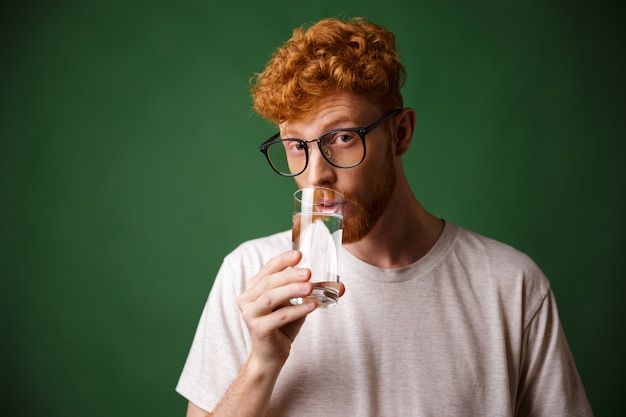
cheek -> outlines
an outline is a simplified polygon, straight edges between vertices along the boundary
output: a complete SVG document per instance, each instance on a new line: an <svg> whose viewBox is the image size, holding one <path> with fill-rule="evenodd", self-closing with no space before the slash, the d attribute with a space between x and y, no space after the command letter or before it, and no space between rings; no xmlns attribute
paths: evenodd
<svg viewBox="0 0 626 417"><path fill-rule="evenodd" d="M298 177L293 177L294 179L294 181L298 189L301 189L306 187L298 180Z"/></svg>
<svg viewBox="0 0 626 417"><path fill-rule="evenodd" d="M375 185L381 181L382 177L388 174L390 169L395 169L395 164L389 148L380 147L370 153L368 149L368 154L362 164L350 170L352 175L346 178L346 185L352 189L361 197L365 197L374 191Z"/></svg>

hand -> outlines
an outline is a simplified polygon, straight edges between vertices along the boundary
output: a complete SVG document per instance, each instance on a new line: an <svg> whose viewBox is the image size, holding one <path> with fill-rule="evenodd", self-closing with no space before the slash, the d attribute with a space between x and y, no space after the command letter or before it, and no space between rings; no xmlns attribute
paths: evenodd
<svg viewBox="0 0 626 417"><path fill-rule="evenodd" d="M313 300L307 300L301 305L291 305L289 301L292 298L306 297L312 293L313 286L310 282L310 270L305 268L289 268L298 264L302 254L298 251L288 251L270 260L261 270L258 274L248 281L246 290L238 297L237 302L249 331L252 343L251 358L259 360L266 365L282 367L289 354L291 345L303 324L306 316L317 308L317 302ZM343 283L340 287L340 294L344 293Z"/></svg>

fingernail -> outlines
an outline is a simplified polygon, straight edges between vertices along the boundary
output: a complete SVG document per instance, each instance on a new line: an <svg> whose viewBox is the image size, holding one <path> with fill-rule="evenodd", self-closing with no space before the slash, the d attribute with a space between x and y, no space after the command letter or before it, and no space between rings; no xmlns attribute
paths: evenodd
<svg viewBox="0 0 626 417"><path fill-rule="evenodd" d="M311 300L306 302L307 307L312 311L316 309L318 306L318 302L315 300Z"/></svg>
<svg viewBox="0 0 626 417"><path fill-rule="evenodd" d="M298 268L297 271L298 276L300 277L304 277L308 274L308 270L304 268Z"/></svg>

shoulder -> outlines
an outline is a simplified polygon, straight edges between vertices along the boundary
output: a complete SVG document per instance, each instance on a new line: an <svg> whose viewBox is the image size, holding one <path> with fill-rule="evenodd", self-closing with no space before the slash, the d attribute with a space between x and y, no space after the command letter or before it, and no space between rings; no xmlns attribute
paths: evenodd
<svg viewBox="0 0 626 417"><path fill-rule="evenodd" d="M272 258L292 248L291 237L291 233L289 230L267 236L246 241L242 243L225 257L224 263L236 268L236 265L245 269L250 268L254 269L254 273L258 272L259 267L263 265Z"/></svg>
<svg viewBox="0 0 626 417"><path fill-rule="evenodd" d="M464 275L470 279L473 285L494 291L501 300L525 300L524 303L531 311L539 306L551 291L549 281L536 263L526 254L508 244L493 239L460 227L458 227L451 249L451 254L453 261L465 271Z"/></svg>
<svg viewBox="0 0 626 417"><path fill-rule="evenodd" d="M506 271L517 270L535 272L539 270L535 262L526 254L510 245L458 226L452 249L456 255L468 262L491 269L495 268Z"/></svg>
<svg viewBox="0 0 626 417"><path fill-rule="evenodd" d="M237 295L245 288L246 282L260 271L263 266L272 258L287 250L291 249L291 235L289 230L271 235L246 241L242 243L224 257L217 274L212 285L211 293L217 292L230 293Z"/></svg>
<svg viewBox="0 0 626 417"><path fill-rule="evenodd" d="M270 255L275 255L277 251L282 251L291 249L291 230L287 230L275 234L246 241L242 243L227 256L246 256L255 255L263 257Z"/></svg>

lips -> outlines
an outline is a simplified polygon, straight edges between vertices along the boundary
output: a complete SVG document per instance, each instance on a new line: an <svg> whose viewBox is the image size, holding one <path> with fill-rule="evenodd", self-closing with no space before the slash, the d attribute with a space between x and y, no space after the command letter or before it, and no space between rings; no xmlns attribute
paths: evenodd
<svg viewBox="0 0 626 417"><path fill-rule="evenodd" d="M315 203L314 208L315 206L315 211L327 213L336 213L340 212L342 206L342 202L327 201L326 201L319 203Z"/></svg>
<svg viewBox="0 0 626 417"><path fill-rule="evenodd" d="M300 212L300 210L318 213L339 214L342 212L343 205L345 202L343 195L339 192L332 189L320 187L311 187L298 190L294 195L296 200L296 205L295 210Z"/></svg>

